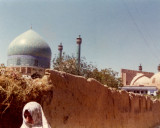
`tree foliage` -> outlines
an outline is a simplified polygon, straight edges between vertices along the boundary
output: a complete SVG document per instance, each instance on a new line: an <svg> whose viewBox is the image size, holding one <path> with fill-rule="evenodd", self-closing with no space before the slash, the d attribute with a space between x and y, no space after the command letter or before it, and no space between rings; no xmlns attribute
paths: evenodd
<svg viewBox="0 0 160 128"><path fill-rule="evenodd" d="M98 70L96 66L95 66L91 63L87 64L85 57L81 58L80 67L79 71L77 70L76 61L76 57L73 55L71 56L63 54L62 58L60 58L56 56L55 57L53 60L53 68L56 70L62 71L76 75L84 76L86 78L94 78L103 84L108 85L106 86L118 88L120 86L122 86L121 79L117 77L118 75L118 73L114 71L110 68L107 69L107 68L99 70Z"/></svg>

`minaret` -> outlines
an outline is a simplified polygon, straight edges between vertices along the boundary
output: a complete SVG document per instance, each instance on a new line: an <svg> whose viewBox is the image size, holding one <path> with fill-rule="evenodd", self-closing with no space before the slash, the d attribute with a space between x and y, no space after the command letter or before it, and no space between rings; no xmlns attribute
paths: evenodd
<svg viewBox="0 0 160 128"><path fill-rule="evenodd" d="M77 71L79 75L80 63L80 59L81 47L82 39L79 34L79 38L78 36L76 43L77 41L78 46L77 51L77 63L76 61L77 67Z"/></svg>
<svg viewBox="0 0 160 128"><path fill-rule="evenodd" d="M59 56L60 61L62 58L62 54L63 46L61 42L59 46L58 44Z"/></svg>
<svg viewBox="0 0 160 128"><path fill-rule="evenodd" d="M142 67L140 63L139 70L140 71L142 72Z"/></svg>
<svg viewBox="0 0 160 128"><path fill-rule="evenodd" d="M160 63L158 66L158 72L160 72Z"/></svg>

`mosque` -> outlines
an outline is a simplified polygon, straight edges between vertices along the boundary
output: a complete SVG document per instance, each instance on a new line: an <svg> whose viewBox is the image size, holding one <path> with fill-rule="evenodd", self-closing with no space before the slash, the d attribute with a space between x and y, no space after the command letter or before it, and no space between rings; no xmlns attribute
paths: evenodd
<svg viewBox="0 0 160 128"><path fill-rule="evenodd" d="M41 36L34 31L31 29L23 33L14 39L10 44L8 48L8 52L7 67L8 69L12 69L12 70L21 72L23 76L27 75L25 76L39 75L41 78L45 73L45 69L50 68L51 56L51 49ZM81 48L82 38L79 36L76 41L78 46L77 55L77 70L79 70L80 62L80 54ZM62 53L63 47L61 43L58 47L59 53L59 58L61 58L62 57Z"/></svg>
<svg viewBox="0 0 160 128"><path fill-rule="evenodd" d="M44 75L45 71L45 69L50 68L51 54L51 49L47 43L43 40L41 36L31 29L23 33L14 39L10 44L8 48L8 54L7 67L20 72L25 75L32 75L37 73L38 74L42 76Z"/></svg>
<svg viewBox="0 0 160 128"><path fill-rule="evenodd" d="M40 74L38 75L43 76L45 73L45 69L50 68L51 56L51 49L41 36L31 29L30 29L17 37L11 42L8 48L8 53L7 68L15 70L20 72L24 75L31 76L35 74ZM142 67L140 64L139 69L139 71L132 70L126 69L121 69L121 76L123 85L123 89L133 92L149 93L153 93L155 96L155 94L160 87L160 65L158 66L158 70L159 72L155 74L151 72L146 72L142 71ZM80 61L80 56L81 46L82 40L80 36L77 39L78 48L77 53L77 69L79 69ZM61 43L58 47L59 53L59 57L63 56L62 55L62 51L63 47Z"/></svg>
<svg viewBox="0 0 160 128"><path fill-rule="evenodd" d="M160 64L158 67L158 73L155 73L155 74L152 72L146 72L142 71L142 67L141 64L139 67L139 71L126 69L121 69L121 76L123 85L122 89L126 90L130 92L131 90L131 92L147 94L149 93L150 94L156 95L156 93L160 87Z"/></svg>

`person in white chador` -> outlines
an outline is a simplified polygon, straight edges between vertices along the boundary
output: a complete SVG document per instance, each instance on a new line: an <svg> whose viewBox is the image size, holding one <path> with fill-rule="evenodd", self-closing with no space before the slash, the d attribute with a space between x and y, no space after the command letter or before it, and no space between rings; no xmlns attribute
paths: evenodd
<svg viewBox="0 0 160 128"><path fill-rule="evenodd" d="M42 109L41 105L39 103L35 102L30 102L26 104L23 109L22 115L23 119L23 123L21 127L22 128L51 128L47 121Z"/></svg>

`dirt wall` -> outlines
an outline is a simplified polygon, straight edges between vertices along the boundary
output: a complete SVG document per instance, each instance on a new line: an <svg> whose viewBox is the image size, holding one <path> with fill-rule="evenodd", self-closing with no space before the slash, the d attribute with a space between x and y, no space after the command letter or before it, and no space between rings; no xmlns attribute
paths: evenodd
<svg viewBox="0 0 160 128"><path fill-rule="evenodd" d="M160 101L153 101L148 97L143 96L125 92L126 91L118 91L114 89L109 88L105 86L93 79L85 79L85 78L72 75L61 72L51 70L47 70L47 74L51 74L42 79L48 81L54 86L53 90L53 94L49 97L43 99L43 107L44 111L49 123L51 124L52 128L151 128L159 124L160 124Z"/></svg>
<svg viewBox="0 0 160 128"><path fill-rule="evenodd" d="M85 78L72 75L65 73L52 70L47 70L45 76L41 79L34 80L35 82L44 83L47 85L51 84L53 86L53 90L48 91L48 96L44 95L41 97L41 101L38 101L42 106L46 117L52 128L152 128L160 124L160 101L153 101L148 97L143 96L125 92L126 91L118 91L114 89L109 88L105 86L93 79L85 79ZM4 115L0 117L0 128L19 128L22 123L22 118L21 109L8 109ZM14 112L13 111L19 113L15 115L11 113Z"/></svg>

